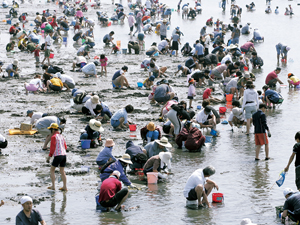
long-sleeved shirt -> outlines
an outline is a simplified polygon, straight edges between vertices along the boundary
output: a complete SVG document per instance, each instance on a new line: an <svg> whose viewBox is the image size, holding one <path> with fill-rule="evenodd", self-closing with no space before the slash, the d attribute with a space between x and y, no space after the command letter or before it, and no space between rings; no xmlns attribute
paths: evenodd
<svg viewBox="0 0 300 225"><path fill-rule="evenodd" d="M99 196L99 204L101 201L105 201L109 200L114 197L116 193L120 191L122 189L122 185L120 181L114 177L112 176L107 179L102 183Z"/></svg>
<svg viewBox="0 0 300 225"><path fill-rule="evenodd" d="M43 113L41 112L34 112L31 118L30 123L31 124L33 125L38 119L42 118Z"/></svg>
<svg viewBox="0 0 300 225"><path fill-rule="evenodd" d="M124 124L127 124L128 123L127 118L127 112L125 108L118 110L116 113L115 112L111 118L111 120L119 120L120 118L124 118Z"/></svg>
<svg viewBox="0 0 300 225"><path fill-rule="evenodd" d="M259 101L257 91L254 89L246 89L244 92L243 102L242 106L242 110L244 110L245 106L256 106L258 110L259 105Z"/></svg>
<svg viewBox="0 0 300 225"><path fill-rule="evenodd" d="M110 118L112 117L112 113L110 112L109 108L105 107L103 107L101 113L102 118L105 114L106 115Z"/></svg>
<svg viewBox="0 0 300 225"><path fill-rule="evenodd" d="M129 26L130 27L134 26L135 22L135 20L133 16L131 14L128 18L128 22Z"/></svg>
<svg viewBox="0 0 300 225"><path fill-rule="evenodd" d="M89 63L82 68L82 72L85 74L92 75L92 74L96 75L97 73L95 64L92 62L93 63Z"/></svg>
<svg viewBox="0 0 300 225"><path fill-rule="evenodd" d="M255 134L260 133L265 133L267 129L268 131L269 129L267 125L266 116L261 110L258 110L257 112L252 115L254 128L255 128Z"/></svg>
<svg viewBox="0 0 300 225"><path fill-rule="evenodd" d="M120 160L117 160L117 161L113 163L106 168L103 173L100 174L100 178L102 182L108 178L113 171L117 170L121 173L120 174L119 180L123 182L126 186L130 186L131 184L131 183L128 179L124 171L124 169L122 165Z"/></svg>
<svg viewBox="0 0 300 225"><path fill-rule="evenodd" d="M157 144L155 141L153 141L149 143L145 146L144 145L144 149L146 149L148 158L152 158L150 157L157 155L161 152L165 152L169 151L164 147L165 148L159 148L158 142Z"/></svg>
<svg viewBox="0 0 300 225"><path fill-rule="evenodd" d="M149 169L149 168L153 167L153 171L154 170L160 171L161 160L159 156L160 155L155 155L148 159L143 168L145 170Z"/></svg>
<svg viewBox="0 0 300 225"><path fill-rule="evenodd" d="M112 155L112 151L113 147L105 147L98 155L96 159L96 162L100 162L100 164L105 164L111 157L115 162L116 160L116 158Z"/></svg>
<svg viewBox="0 0 300 225"><path fill-rule="evenodd" d="M54 132L54 133L51 138L50 150L49 157L56 156L66 155L66 152L67 146L64 138L58 131Z"/></svg>
<svg viewBox="0 0 300 225"><path fill-rule="evenodd" d="M46 128L50 126L52 122L53 123L57 123L59 126L60 122L60 121L58 117L54 116L46 116L44 117L43 117L37 120L36 125L35 127L39 130L40 129Z"/></svg>
<svg viewBox="0 0 300 225"><path fill-rule="evenodd" d="M89 99L85 102L84 107L85 107L89 109L91 114L91 115L95 116L96 114L94 112L95 107L96 109L97 104L98 104L100 103L93 104L91 100L92 99Z"/></svg>

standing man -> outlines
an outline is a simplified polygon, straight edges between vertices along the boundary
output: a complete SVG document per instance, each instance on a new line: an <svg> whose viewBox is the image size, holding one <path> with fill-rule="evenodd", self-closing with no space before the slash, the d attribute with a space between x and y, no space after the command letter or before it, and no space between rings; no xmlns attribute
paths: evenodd
<svg viewBox="0 0 300 225"><path fill-rule="evenodd" d="M204 56L204 48L202 44L201 44L199 40L196 40L195 51L194 55L198 58L198 60Z"/></svg>
<svg viewBox="0 0 300 225"><path fill-rule="evenodd" d="M234 24L234 28L232 32L232 42L230 43L235 44L239 44L240 30L237 25L238 24Z"/></svg>
<svg viewBox="0 0 300 225"><path fill-rule="evenodd" d="M114 207L116 211L120 211L122 203L127 199L129 193L127 188L125 186L122 190L122 185L120 181L119 182L119 178L121 174L118 170L115 170L109 177L103 181L101 186L100 191L98 203L103 207L109 208Z"/></svg>
<svg viewBox="0 0 300 225"><path fill-rule="evenodd" d="M66 152L67 146L64 137L60 134L59 130L60 128L57 123L52 123L50 127L48 127L51 133L51 140L50 151L49 155L46 160L47 163L49 163L52 156L54 156L53 162L52 162L50 170L50 175L52 183L52 186L48 187L48 189L55 190L55 168L59 166L60 168L61 177L63 182L63 187L58 189L62 191L67 191L66 180L67 182L66 175L64 170L66 163Z"/></svg>
<svg viewBox="0 0 300 225"><path fill-rule="evenodd" d="M168 23L167 19L164 19L163 22L160 27L160 34L161 40L162 40L166 39L167 35L167 21Z"/></svg>
<svg viewBox="0 0 300 225"><path fill-rule="evenodd" d="M42 62L43 65L44 63L44 62L47 58L48 62L48 66L50 66L50 57L51 45L51 41L53 33L53 32L54 31L50 30L49 29L48 34L45 39L45 57Z"/></svg>
<svg viewBox="0 0 300 225"><path fill-rule="evenodd" d="M206 168L202 169L198 169L192 173L190 177L188 179L185 187L183 193L184 197L189 201L198 200L198 207L203 207L203 203L204 203L210 208L212 207L208 201L207 195L208 196L214 187L215 188L219 191L219 189L218 185L213 181L209 179L208 178L214 174L215 174L215 168L211 166L207 166Z"/></svg>
<svg viewBox="0 0 300 225"><path fill-rule="evenodd" d="M256 151L256 155L255 159L256 161L260 160L259 157L259 152L261 148L262 145L265 145L265 160L269 160L269 144L268 139L266 133L266 129L268 133L268 137L271 137L271 134L267 125L266 116L264 113L266 109L266 105L262 103L262 104L259 105L259 109L257 112L252 115L253 123L255 130L255 139Z"/></svg>
<svg viewBox="0 0 300 225"><path fill-rule="evenodd" d="M20 201L23 208L23 209L16 217L16 225L28 225L26 224L34 225L38 225L39 223L43 225L46 225L46 222L43 220L41 215L39 211L35 209L32 209L32 206L33 202L31 197L27 196L23 196Z"/></svg>
<svg viewBox="0 0 300 225"><path fill-rule="evenodd" d="M265 82L265 84L269 86L270 87L276 87L276 83L279 82L280 84L284 84L283 83L278 77L278 75L281 71L281 68L279 67L278 66L275 70L275 71L270 72L267 76Z"/></svg>

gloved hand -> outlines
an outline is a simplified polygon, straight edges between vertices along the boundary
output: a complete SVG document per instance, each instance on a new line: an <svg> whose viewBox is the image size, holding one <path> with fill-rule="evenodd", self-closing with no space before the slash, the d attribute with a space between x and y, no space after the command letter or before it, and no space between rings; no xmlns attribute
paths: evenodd
<svg viewBox="0 0 300 225"><path fill-rule="evenodd" d="M269 130L268 133L268 137L271 137L271 134Z"/></svg>
<svg viewBox="0 0 300 225"><path fill-rule="evenodd" d="M132 188L136 188L136 186L131 183L129 187Z"/></svg>

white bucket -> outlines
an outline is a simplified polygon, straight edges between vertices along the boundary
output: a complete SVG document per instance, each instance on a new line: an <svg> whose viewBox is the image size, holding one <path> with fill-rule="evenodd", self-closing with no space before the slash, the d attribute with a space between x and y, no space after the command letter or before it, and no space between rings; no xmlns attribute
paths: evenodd
<svg viewBox="0 0 300 225"><path fill-rule="evenodd" d="M158 179L158 172L148 172L147 174L147 178L148 184L156 184Z"/></svg>
<svg viewBox="0 0 300 225"><path fill-rule="evenodd" d="M190 201L191 200L186 200L186 207L193 209L197 209L198 207L198 200L194 200Z"/></svg>

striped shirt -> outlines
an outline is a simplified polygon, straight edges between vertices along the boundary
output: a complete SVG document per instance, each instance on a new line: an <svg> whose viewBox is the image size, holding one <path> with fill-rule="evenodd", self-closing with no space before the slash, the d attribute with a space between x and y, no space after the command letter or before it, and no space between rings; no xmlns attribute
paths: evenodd
<svg viewBox="0 0 300 225"><path fill-rule="evenodd" d="M64 137L57 131L52 135L51 140L50 151L49 155L50 157L55 156L53 157L57 156L66 155L66 151L67 147Z"/></svg>

